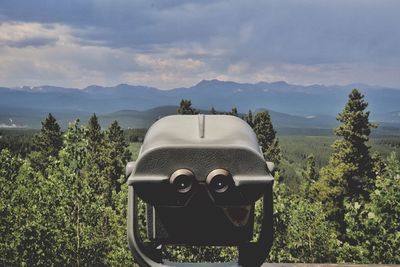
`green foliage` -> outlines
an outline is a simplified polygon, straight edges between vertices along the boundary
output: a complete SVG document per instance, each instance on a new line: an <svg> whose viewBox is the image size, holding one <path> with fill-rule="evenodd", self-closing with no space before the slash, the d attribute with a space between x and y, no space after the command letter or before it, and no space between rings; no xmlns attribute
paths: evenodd
<svg viewBox="0 0 400 267"><path fill-rule="evenodd" d="M117 183L117 181L112 181L112 174L106 173L109 163L109 147L107 146L105 133L101 132L101 127L98 121L96 114L93 114L88 122L87 128L85 128L84 132L87 143L86 149L87 151L87 159L90 164L85 165L85 172L88 176L89 182L94 191L98 195L102 195L105 200L106 200L108 205L111 205L112 201L112 185Z"/></svg>
<svg viewBox="0 0 400 267"><path fill-rule="evenodd" d="M34 147L36 151L40 152L46 158L50 156L57 157L58 153L62 146L63 142L61 129L54 116L49 112L48 116L42 124L42 127L39 133L34 137L33 142Z"/></svg>
<svg viewBox="0 0 400 267"><path fill-rule="evenodd" d="M31 165L37 170L44 172L46 167L49 163L49 157L57 157L63 143L62 134L60 127L55 118L50 112L48 116L42 124L42 127L39 133L33 137L33 143L34 151L29 156L30 160L33 164Z"/></svg>
<svg viewBox="0 0 400 267"><path fill-rule="evenodd" d="M307 199L311 199L315 200L316 197L314 192L310 189L318 179L318 174L316 168L315 158L313 154L312 154L307 157L306 165L302 172L303 184L302 182L301 191L302 195Z"/></svg>
<svg viewBox="0 0 400 267"><path fill-rule="evenodd" d="M328 220L326 215L323 211L323 205L318 202L311 202L304 199L295 199L291 201L289 208L288 206L290 221L287 230L287 251L289 260L296 262L330 262L335 261L335 253L337 246L335 229Z"/></svg>
<svg viewBox="0 0 400 267"><path fill-rule="evenodd" d="M251 110L249 110L247 115L245 116L245 120L249 125L249 126L253 128L254 126L253 119L253 115Z"/></svg>
<svg viewBox="0 0 400 267"><path fill-rule="evenodd" d="M200 262L222 262L233 261L238 257L238 253L237 248L233 247L227 247L205 246L176 246L172 247L167 247L165 254L166 259L177 262L193 262L191 263Z"/></svg>
<svg viewBox="0 0 400 267"><path fill-rule="evenodd" d="M103 177L111 178L108 174L115 174L119 179L123 177L122 165L126 165L129 155L126 151L123 135L118 125L114 123L109 130L107 136L110 146L103 141L95 142L96 138L104 135L99 133L100 128L94 122L90 125L88 130L80 126L77 121L70 125L64 136L64 143L58 157L48 156L44 172L37 170L31 166L36 163L30 159L20 160L12 156L8 150L1 150L0 178L2 186L0 207L1 211L0 227L2 232L0 245L1 265L12 266L17 265L40 266L58 265L91 266L102 266L106 265L121 266L133 265L133 261L126 244L126 186L118 193L109 186L106 194L93 183L93 171ZM96 158L100 161L117 168L111 171L107 167L103 170L99 169L97 164L93 164ZM111 200L107 199L109 191L112 195ZM114 156L121 151L120 155Z"/></svg>
<svg viewBox="0 0 400 267"><path fill-rule="evenodd" d="M180 106L178 110L177 111L178 114L185 115L192 115L197 114L200 112L193 108L192 109L192 104L190 100L181 99Z"/></svg>
<svg viewBox="0 0 400 267"><path fill-rule="evenodd" d="M274 186L274 243L270 255L270 261L275 262L307 262L311 263L320 262L334 262L337 245L336 231L332 225L328 220L321 203L308 200L300 196L289 193L285 184L277 182Z"/></svg>
<svg viewBox="0 0 400 267"><path fill-rule="evenodd" d="M143 137L145 131L130 130L124 133L116 121L106 131L102 131L95 115L91 118L87 127L80 126L78 121L71 123L64 135L60 135L63 142L61 146L49 149L52 142L58 144L57 123L50 115L43 123L43 128L35 138L35 152L23 159L15 155L21 151L18 147L14 150L2 149L0 153L0 266L129 266L135 264L127 247L126 229L127 187L123 171L127 161L136 157L140 148L140 143L127 144L130 138ZM267 159L279 164L279 169L274 174L276 181L274 187L274 223L275 237L269 260L276 262L328 262L379 263L400 263L398 249L400 245L400 162L393 153L385 162L377 152L369 156L368 138L369 130L368 113L364 112L366 105L361 95L353 91L348 104L339 116L342 124L336 132L340 138L335 143L332 157L328 160L328 155L332 150L327 145L335 140L331 137L281 137L282 153L268 113L257 114L254 119L250 111L245 120L254 127ZM238 255L235 247L190 247L168 247L164 255L171 260L184 261L221 261L232 260ZM389 151L399 149L400 139L396 137L379 137L371 140L373 149L386 155ZM256 206L255 239L260 230L262 201L257 201ZM342 213L343 232L339 232L330 219L335 212ZM361 191L353 191L349 184L357 176ZM30 136L15 134L16 138L30 142ZM143 213L139 219L144 223ZM46 163L37 168L41 161ZM322 166L319 179L318 170Z"/></svg>
<svg viewBox="0 0 400 267"><path fill-rule="evenodd" d="M131 158L131 154L127 147L124 136L123 130L119 125L117 121L114 121L109 128L106 133L106 143L108 147L108 157L110 161L105 165L105 171L112 185L112 189L118 193L121 188L121 177L122 179L126 163ZM123 178L123 184L125 181Z"/></svg>
<svg viewBox="0 0 400 267"><path fill-rule="evenodd" d="M331 145L337 138L330 136L307 136L279 135L278 131L280 148L281 147L283 156L279 167L284 175L284 180L291 191L296 191L298 187L302 185L304 181L302 178L301 173L307 163L307 157L311 154L315 155L316 171L319 173L320 168L328 164L329 158L333 151ZM382 167L383 162L382 157L385 158L393 151L400 153L400 137L392 136L388 137L382 136L376 136L371 138L369 142L371 146L372 160L374 164L373 171L376 174Z"/></svg>
<svg viewBox="0 0 400 267"><path fill-rule="evenodd" d="M277 167L281 159L281 152L278 139L276 136L276 132L273 127L270 116L268 112L264 111L265 112L260 112L255 115L253 124L255 124L253 128L257 136L258 141L263 151L265 157L268 161L272 161Z"/></svg>
<svg viewBox="0 0 400 267"><path fill-rule="evenodd" d="M318 175L316 171L316 167L315 158L313 154L312 154L307 157L307 159L306 166L302 173L303 178L309 182L309 183L313 183L318 180Z"/></svg>
<svg viewBox="0 0 400 267"><path fill-rule="evenodd" d="M336 135L341 138L336 140L333 145L334 152L331 157L327 166L321 169L320 174L321 178L318 182L314 184L314 189L323 203L330 218L335 221L340 228L341 233L344 234L345 226L343 222L344 216L344 208L343 203L345 198L357 199L362 198L368 198L368 194L373 188L374 175L373 168L374 165L370 156L369 147L366 143L369 139L370 130L373 125L368 121L369 113L364 111L368 105L363 96L358 90L354 89L349 96L349 99L343 111L338 116L338 120L342 123L335 131Z"/></svg>
<svg viewBox="0 0 400 267"><path fill-rule="evenodd" d="M139 128L140 129L124 129L124 134L125 140L127 143L138 142L142 142L147 131L147 129L143 129Z"/></svg>
<svg viewBox="0 0 400 267"><path fill-rule="evenodd" d="M370 147L366 143L369 139L372 127L377 127L369 122L369 112L363 111L367 108L368 104L364 99L364 97L358 90L354 89L349 96L349 99L343 111L337 117L342 124L335 130L335 135L343 138L334 143L335 154L332 157L344 162L350 162L353 168L352 168L345 178L349 187L348 192L351 198L362 195L366 197L373 188L374 181L373 164L369 151Z"/></svg>
<svg viewBox="0 0 400 267"><path fill-rule="evenodd" d="M101 156L101 150L104 146L104 134L101 130L101 127L98 121L96 114L93 114L89 119L86 133L86 137L88 141L88 145L87 147L88 153L88 157L92 160L100 167L102 167L102 163L100 158Z"/></svg>
<svg viewBox="0 0 400 267"><path fill-rule="evenodd" d="M236 107L233 107L230 113L230 115L234 116L239 117L238 111Z"/></svg>
<svg viewBox="0 0 400 267"><path fill-rule="evenodd" d="M376 189L370 194L370 201L353 201L347 200L345 207L346 208L345 221L347 225L346 240L341 248L339 256L341 261L370 263L368 262L383 263L400 263L400 256L398 252L400 245L400 163L394 152L388 157L387 164L384 172L377 177L375 184Z"/></svg>
<svg viewBox="0 0 400 267"><path fill-rule="evenodd" d="M387 160L387 168L385 173L377 177L375 185L376 189L371 194L371 200L368 206L368 218L372 221L368 230L369 233L376 233L372 239L374 243L372 253L372 262L393 263L400 263L400 255L397 250L400 246L400 162L397 158L395 153L392 153Z"/></svg>
<svg viewBox="0 0 400 267"><path fill-rule="evenodd" d="M22 162L17 158L12 156L10 152L6 149L0 151L0 183L1 187L0 192L0 260L0 266L8 266L16 264L17 254L16 247L18 244L18 240L16 240L15 233L17 226L15 223L14 204L12 200L17 187L16 182Z"/></svg>
<svg viewBox="0 0 400 267"><path fill-rule="evenodd" d="M109 234L108 238L109 240L110 250L105 259L105 265L110 266L130 266L134 265L133 258L128 248L127 239L127 229L126 225L127 213L128 187L125 183L121 185L121 190L118 194L114 192L113 201L115 208L113 212L111 212L111 222L110 222L112 231Z"/></svg>
<svg viewBox="0 0 400 267"><path fill-rule="evenodd" d="M12 154L17 154L21 156L21 157L25 157L33 150L33 146L32 141L33 137L37 132L36 130L28 129L1 129L0 134L0 150L4 149L8 149Z"/></svg>

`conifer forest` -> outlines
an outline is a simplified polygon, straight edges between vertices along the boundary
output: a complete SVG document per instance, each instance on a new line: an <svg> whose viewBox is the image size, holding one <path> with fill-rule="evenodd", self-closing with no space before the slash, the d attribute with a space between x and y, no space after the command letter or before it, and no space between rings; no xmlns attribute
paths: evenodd
<svg viewBox="0 0 400 267"><path fill-rule="evenodd" d="M83 124L78 120L70 123L67 129L62 129L54 116L50 113L43 121L40 131L20 130L0 130L0 266L131 266L136 265L129 251L126 234L127 192L125 169L127 162L135 160L146 129L124 130L116 120L108 128L102 129L97 116L93 114L88 122ZM399 159L400 141L399 136L372 137L371 133L379 126L370 121L367 100L359 90L353 89L337 118L339 125L334 131L334 136L281 136L274 129L270 115L267 111L239 114L236 108L224 114L241 117L252 127L264 152L264 157L275 164L274 179L274 243L267 262L342 263L400 263L400 163ZM229 261L237 257L237 250L233 247L166 247L163 252L166 258L176 261ZM182 100L177 114L196 114L200 111L193 108L190 100ZM256 203L255 236L259 231L262 200ZM210 114L221 113L212 108Z"/></svg>

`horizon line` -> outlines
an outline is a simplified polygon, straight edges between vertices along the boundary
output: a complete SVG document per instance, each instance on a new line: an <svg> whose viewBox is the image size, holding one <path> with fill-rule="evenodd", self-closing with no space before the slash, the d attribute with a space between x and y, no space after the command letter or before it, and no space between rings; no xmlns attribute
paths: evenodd
<svg viewBox="0 0 400 267"><path fill-rule="evenodd" d="M180 86L172 88L162 89L158 87L141 84L137 84L125 83L124 82L113 85L107 85L91 84L84 87L65 87L61 85L56 85L46 84L34 86L27 85L13 86L0 86L1 88L5 88L9 89L16 90L27 88L32 89L30 90L46 87L56 87L64 89L75 90L83 90L87 89L91 87L114 88L123 85L131 86L136 87L146 87L150 89L154 89L162 91L167 91L179 89L188 89L196 86L204 82L219 82L226 83L245 84L256 85L261 83L272 84L284 83L291 86L308 87L318 86L325 87L337 87L356 86L379 87L383 89L400 89L395 87L375 84L376 85L366 84L361 82L357 82L342 84L320 84L316 83L306 84L291 83L287 81L282 80L272 81L264 81L246 82L242 82L231 80L224 80L215 78L217 79L203 79L196 83L190 86ZM362 89L361 87L357 89Z"/></svg>

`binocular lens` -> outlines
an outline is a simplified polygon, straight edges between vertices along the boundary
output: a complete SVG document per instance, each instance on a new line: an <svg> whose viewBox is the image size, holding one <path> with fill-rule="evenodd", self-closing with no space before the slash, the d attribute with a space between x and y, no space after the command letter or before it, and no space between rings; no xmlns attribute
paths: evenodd
<svg viewBox="0 0 400 267"><path fill-rule="evenodd" d="M221 169L216 169L209 174L207 178L207 183L212 190L218 193L222 193L227 191L232 181L231 175L228 171Z"/></svg>
<svg viewBox="0 0 400 267"><path fill-rule="evenodd" d="M179 169L172 174L170 179L170 183L173 185L177 192L182 193L186 193L190 191L192 187L193 183L194 177L193 173L189 170L185 169Z"/></svg>

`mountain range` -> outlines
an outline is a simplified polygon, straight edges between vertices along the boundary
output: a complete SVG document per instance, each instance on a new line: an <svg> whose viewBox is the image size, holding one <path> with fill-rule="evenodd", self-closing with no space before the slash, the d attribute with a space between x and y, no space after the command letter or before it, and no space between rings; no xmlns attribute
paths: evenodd
<svg viewBox="0 0 400 267"><path fill-rule="evenodd" d="M64 127L73 119L80 118L84 121L94 112L98 114L104 126L115 119L119 120L124 128L134 128L147 127L156 119L166 115L175 114L181 99L190 99L195 107L207 113L213 106L216 110L228 111L235 107L241 112L246 114L248 110L256 111L262 109L269 110L274 123L279 128L289 128L300 129L304 128L329 129L337 125L335 117L343 108L347 100L347 96L353 88L358 88L364 95L369 104L368 108L371 112L371 119L378 122L385 127L396 129L400 127L400 89L359 84L325 86L321 85L313 85L307 86L290 84L283 82L238 83L229 81L209 80L204 80L193 86L168 90L161 90L151 87L122 84L112 87L106 87L94 85L81 89L50 86L8 88L0 86L0 127L25 126L31 128L40 128L40 122L48 112L52 112Z"/></svg>

